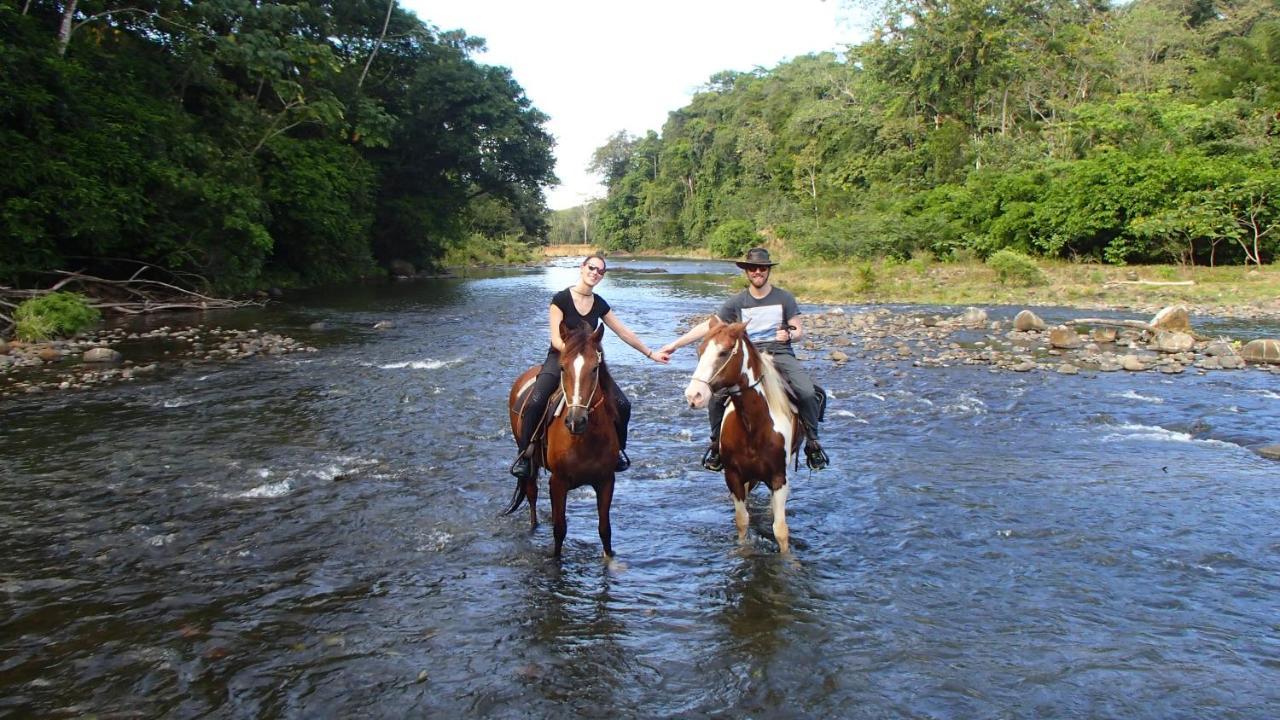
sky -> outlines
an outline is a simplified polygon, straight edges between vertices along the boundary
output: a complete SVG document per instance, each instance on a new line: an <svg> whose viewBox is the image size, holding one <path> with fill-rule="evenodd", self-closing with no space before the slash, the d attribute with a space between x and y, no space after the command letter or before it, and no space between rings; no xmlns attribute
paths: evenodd
<svg viewBox="0 0 1280 720"><path fill-rule="evenodd" d="M563 184L546 192L551 209L567 209L604 194L599 178L587 172L592 153L620 130L641 137L649 130L660 132L668 113L687 105L695 91L722 70L749 71L757 67L771 68L788 59L813 52L836 50L859 41L860 26L852 21L846 4L836 0L646 0L630 3L599 0L400 0L402 6L414 12L420 19L443 30L460 29L486 40L487 51L472 57L482 64L508 67L535 107L551 117L546 127L556 140L556 174Z"/></svg>

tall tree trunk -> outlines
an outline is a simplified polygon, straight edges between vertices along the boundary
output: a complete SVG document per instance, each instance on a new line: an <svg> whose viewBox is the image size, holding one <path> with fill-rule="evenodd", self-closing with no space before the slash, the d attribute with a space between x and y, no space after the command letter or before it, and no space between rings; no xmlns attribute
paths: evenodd
<svg viewBox="0 0 1280 720"><path fill-rule="evenodd" d="M389 24L389 22L396 0L389 0L388 7L380 34L371 53L367 59L357 84L358 89L361 87L368 73L372 62L385 38Z"/></svg>
<svg viewBox="0 0 1280 720"><path fill-rule="evenodd" d="M58 40L58 52L60 56L64 56L66 52L69 41L73 28L73 19L77 6L78 0L68 0L64 10L57 38Z"/></svg>

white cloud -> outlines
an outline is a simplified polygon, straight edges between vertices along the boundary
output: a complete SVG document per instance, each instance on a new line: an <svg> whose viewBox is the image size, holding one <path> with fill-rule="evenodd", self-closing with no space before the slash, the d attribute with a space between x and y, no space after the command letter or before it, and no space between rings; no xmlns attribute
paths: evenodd
<svg viewBox="0 0 1280 720"><path fill-rule="evenodd" d="M655 0L631 5L600 0L558 0L547 2L508 0L402 0L401 4L423 20L442 29L460 29L486 40L488 51L475 57L478 62L509 67L535 106L551 117L547 127L556 138L557 174L563 184L547 193L552 209L567 208L604 193L597 179L586 172L592 152L620 129L639 136L650 130L660 131L668 113L687 104L694 91L719 70L748 71L756 67L770 68L797 55L836 49L859 40L838 0Z"/></svg>

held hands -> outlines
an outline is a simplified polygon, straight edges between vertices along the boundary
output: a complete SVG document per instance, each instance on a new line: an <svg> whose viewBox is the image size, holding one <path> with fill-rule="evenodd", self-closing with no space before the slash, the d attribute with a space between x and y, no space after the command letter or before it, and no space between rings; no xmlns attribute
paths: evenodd
<svg viewBox="0 0 1280 720"><path fill-rule="evenodd" d="M661 364L668 364L671 353L665 347L655 351L651 351L648 356L651 359Z"/></svg>

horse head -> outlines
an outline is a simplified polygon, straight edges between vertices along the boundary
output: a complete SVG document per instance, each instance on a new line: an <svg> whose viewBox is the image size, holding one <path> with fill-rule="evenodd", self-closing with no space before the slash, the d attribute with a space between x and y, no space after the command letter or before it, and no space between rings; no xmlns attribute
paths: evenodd
<svg viewBox="0 0 1280 720"><path fill-rule="evenodd" d="M602 345L604 326L600 325L594 331L582 324L572 331L562 322L559 330L565 346L560 358L561 374L561 386L566 404L564 422L571 434L580 435L586 431L589 413L593 407L604 400L605 395L600 386L600 376L604 361Z"/></svg>
<svg viewBox="0 0 1280 720"><path fill-rule="evenodd" d="M708 330L698 350L698 364L685 391L686 398L692 408L705 408L715 391L737 384L747 355L746 323L725 323L715 316L711 316Z"/></svg>

